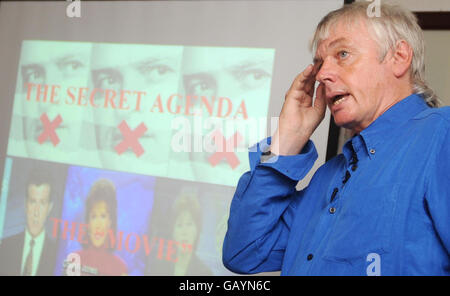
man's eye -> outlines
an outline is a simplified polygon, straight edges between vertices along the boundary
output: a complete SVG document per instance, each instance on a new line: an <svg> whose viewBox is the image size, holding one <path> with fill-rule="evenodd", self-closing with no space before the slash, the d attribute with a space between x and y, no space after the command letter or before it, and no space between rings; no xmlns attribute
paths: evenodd
<svg viewBox="0 0 450 296"><path fill-rule="evenodd" d="M339 57L339 58L343 59L348 57L348 52L346 51L341 51L338 53Z"/></svg>
<svg viewBox="0 0 450 296"><path fill-rule="evenodd" d="M69 77L76 74L83 68L84 68L84 64L80 61L76 60L69 60L67 61L59 62L58 67L61 72L65 77Z"/></svg>
<svg viewBox="0 0 450 296"><path fill-rule="evenodd" d="M41 81L43 77L43 74L41 72L37 71L35 71L27 73L27 82L33 82L35 83Z"/></svg>
<svg viewBox="0 0 450 296"><path fill-rule="evenodd" d="M269 73L262 69L250 69L242 71L236 72L235 71L235 76L237 80L241 83L242 87L246 89L253 89L258 88L264 85L268 80L271 76Z"/></svg>
<svg viewBox="0 0 450 296"><path fill-rule="evenodd" d="M162 64L158 64L156 65L144 65L139 68L140 73L144 76L145 79L151 82L160 82L164 80L167 76L174 72L174 70L170 67L166 65Z"/></svg>
<svg viewBox="0 0 450 296"><path fill-rule="evenodd" d="M198 81L194 81L189 84L187 93L195 95L196 94L200 95L210 93L215 91L215 86L205 81L199 80Z"/></svg>
<svg viewBox="0 0 450 296"><path fill-rule="evenodd" d="M99 79L99 84L101 87L99 88L106 89L111 89L118 84L118 80L113 76L106 75L108 76L104 76Z"/></svg>
<svg viewBox="0 0 450 296"><path fill-rule="evenodd" d="M26 66L22 67L22 76L24 84L28 83L41 84L45 84L45 72L44 68L38 65L29 65L31 66Z"/></svg>
<svg viewBox="0 0 450 296"><path fill-rule="evenodd" d="M94 71L93 76L93 81L95 88L106 89L120 89L122 85L122 78L120 74L112 70L101 70L99 71Z"/></svg>
<svg viewBox="0 0 450 296"><path fill-rule="evenodd" d="M154 66L154 70L156 70L159 75L163 75L170 72L173 72L173 70L169 67L165 65L159 65L155 67Z"/></svg>
<svg viewBox="0 0 450 296"><path fill-rule="evenodd" d="M206 74L199 74L197 75L188 76L184 78L184 84L185 90L188 95L212 96L216 95L217 88L217 84L215 79L211 76Z"/></svg>
<svg viewBox="0 0 450 296"><path fill-rule="evenodd" d="M245 78L249 83L260 81L270 77L270 76L271 75L264 71L259 69L257 69L253 70L247 71Z"/></svg>

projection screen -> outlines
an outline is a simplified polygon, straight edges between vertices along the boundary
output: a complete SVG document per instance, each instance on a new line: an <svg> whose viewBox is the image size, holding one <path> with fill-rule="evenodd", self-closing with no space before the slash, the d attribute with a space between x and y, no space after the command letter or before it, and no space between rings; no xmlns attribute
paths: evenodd
<svg viewBox="0 0 450 296"><path fill-rule="evenodd" d="M79 1L78 7L68 7L72 2L7 1L0 4L1 133L0 258L0 275L232 275L222 264L221 251L230 204L239 178L248 169L248 147L272 134L287 91L292 81L312 60L309 44L316 25L326 13L341 6L342 0L303 1ZM310 174L297 187L305 186L318 166L324 163L330 117L328 113L312 138L320 156Z"/></svg>

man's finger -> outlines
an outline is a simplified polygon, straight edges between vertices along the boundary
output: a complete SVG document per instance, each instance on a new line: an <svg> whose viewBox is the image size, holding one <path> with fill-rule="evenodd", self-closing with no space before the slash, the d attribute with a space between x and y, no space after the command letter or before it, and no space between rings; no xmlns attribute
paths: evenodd
<svg viewBox="0 0 450 296"><path fill-rule="evenodd" d="M314 102L314 108L323 116L325 112L327 104L326 102L325 93L325 88L323 83L320 83L316 90L316 96Z"/></svg>
<svg viewBox="0 0 450 296"><path fill-rule="evenodd" d="M314 77L313 72L314 67L311 64L306 67L306 69L302 72L295 78L291 88L298 90L301 90L305 92L309 92L311 88L311 84L313 86L315 81Z"/></svg>

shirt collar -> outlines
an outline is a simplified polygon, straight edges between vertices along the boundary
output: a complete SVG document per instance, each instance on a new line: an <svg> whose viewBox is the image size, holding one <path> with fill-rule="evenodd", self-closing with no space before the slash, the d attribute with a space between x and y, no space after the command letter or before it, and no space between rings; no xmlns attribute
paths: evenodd
<svg viewBox="0 0 450 296"><path fill-rule="evenodd" d="M358 134L354 136L346 142L343 148L343 153L348 162L350 161L354 150L359 159L367 155L371 160L375 157L377 146L385 140L390 134L390 133L422 111L429 108L420 95L416 94L413 94L403 99L391 107L381 115L365 129Z"/></svg>
<svg viewBox="0 0 450 296"><path fill-rule="evenodd" d="M26 229L25 234L25 245L29 245L31 240L34 239L35 243L35 245L39 245L43 243L45 238L45 229L43 229L39 235L37 237L33 238L31 234L29 233L28 229Z"/></svg>

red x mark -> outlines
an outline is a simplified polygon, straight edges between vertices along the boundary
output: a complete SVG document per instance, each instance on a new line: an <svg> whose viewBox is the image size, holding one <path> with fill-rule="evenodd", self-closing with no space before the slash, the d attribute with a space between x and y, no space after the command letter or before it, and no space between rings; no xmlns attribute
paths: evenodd
<svg viewBox="0 0 450 296"><path fill-rule="evenodd" d="M138 140L138 138L142 136L147 130L146 124L142 123L135 129L131 130L127 123L123 120L118 127L121 132L123 136L122 142L115 146L115 149L119 155L126 151L130 147L138 158L145 152Z"/></svg>
<svg viewBox="0 0 450 296"><path fill-rule="evenodd" d="M240 133L237 132L232 136L225 142L225 139L223 135L220 130L215 130L211 136L214 137L217 150L214 154L209 157L208 160L213 167L224 159L224 157L233 170L240 164L240 162L236 155L233 151L227 151L227 147L231 147L234 148L238 146L243 139Z"/></svg>
<svg viewBox="0 0 450 296"><path fill-rule="evenodd" d="M51 123L46 113L43 113L40 118L41 121L43 125L43 132L39 135L37 139L39 143L40 144L41 144L49 138L53 144L55 146L59 144L60 140L55 131L56 128L60 125L62 121L62 118L59 114Z"/></svg>

